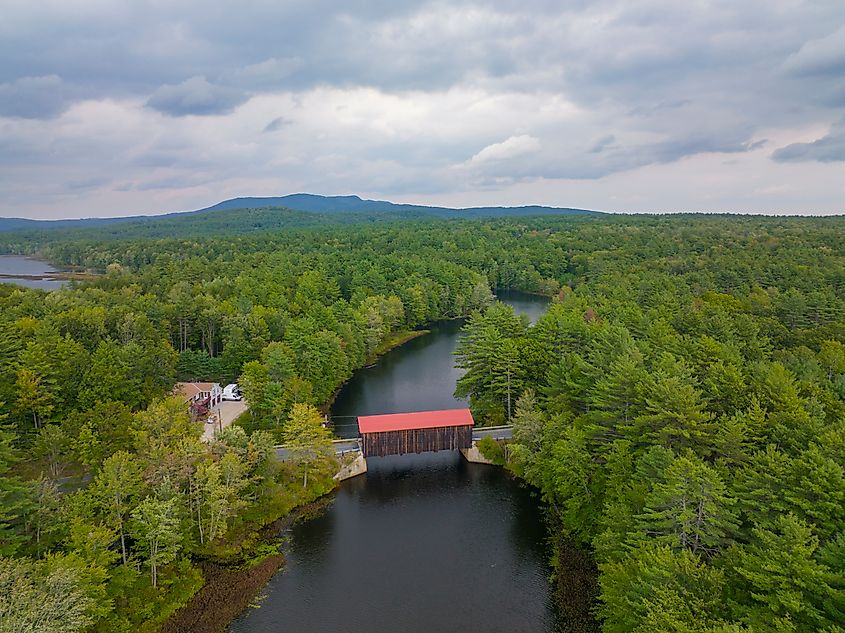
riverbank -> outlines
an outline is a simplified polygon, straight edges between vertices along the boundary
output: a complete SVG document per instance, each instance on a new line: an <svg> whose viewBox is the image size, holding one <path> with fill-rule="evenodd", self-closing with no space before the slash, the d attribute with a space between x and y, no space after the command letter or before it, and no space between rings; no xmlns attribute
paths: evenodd
<svg viewBox="0 0 845 633"><path fill-rule="evenodd" d="M379 357L392 350L403 345L408 342L416 338L429 334L431 330L424 329L422 330L409 330L396 332L387 336L366 361L365 366L368 366L377 361Z"/></svg>
<svg viewBox="0 0 845 633"><path fill-rule="evenodd" d="M431 331L427 329L421 330L405 330L393 333L386 337L366 360L363 366L354 371L356 371L373 366L381 356L417 338L430 334ZM348 383L348 380L339 386L327 401L319 407L320 412L328 415L338 395Z"/></svg>
<svg viewBox="0 0 845 633"><path fill-rule="evenodd" d="M26 256L14 255L0 255L0 285L5 283L45 290L57 290L72 281L81 282L93 279L97 276L89 271L67 267L57 267L45 260Z"/></svg>
<svg viewBox="0 0 845 633"><path fill-rule="evenodd" d="M552 562L555 571L553 579L553 598L563 625L562 629L568 633L600 633L601 625L594 615L599 593L597 565L591 553L577 546L567 539L561 530L556 530L550 524L551 540L555 541Z"/></svg>
<svg viewBox="0 0 845 633"><path fill-rule="evenodd" d="M450 578L468 577L455 588L468 604L486 593L510 596L516 606L531 605L537 623L550 616L543 595L551 596L547 551L540 551L548 541L541 522L531 519L540 512L528 489L493 470L466 463L461 457L451 465L452 455L442 454L396 458L372 463L374 472L341 485L327 516L297 528L288 568L278 551L269 551L266 560L240 569L209 567L208 586L192 605L197 611L185 613L183 621L199 632L220 630L234 617L233 631L277 630L285 622L291 630L382 630L385 622L409 624L407 608L391 617L379 605L380 624L368 617L357 626L343 619L361 613L361 601L353 597L358 586L379 587L382 595L391 596L403 582L422 583L427 569L439 569ZM453 356L463 319L429 325L432 330L400 331L386 338L352 379L332 399L332 409L341 425L351 416L402 410L418 410L455 407L450 401L459 372L455 371ZM414 515L422 498L405 490L409 476L413 479L415 492L425 491L438 497L436 512L456 519L432 522L415 520L398 530L405 538L416 529L423 529L425 538L415 540L421 547L396 549L389 544L398 532L386 526ZM459 542L463 533L453 534L456 525L466 518L467 507L475 508L469 516L488 516L478 524L477 531L492 530L482 545L477 542L463 543L455 553L446 555L447 545ZM357 557L370 561L388 546L404 561L386 577L381 566L349 562ZM523 572L525 557L535 562L533 583L513 587L513 574L503 571L509 564ZM501 491L506 489L519 512L509 517L516 522L500 533ZM318 541L338 539L337 543L355 543L354 547L314 551L300 533L319 533ZM302 586L350 587L349 594L332 592L301 595ZM394 504L367 504L365 513L359 504L368 499L392 498L411 511L397 515ZM421 612L412 622L431 624L430 631L438 628L428 613ZM255 601L254 593L265 594L260 609L242 610ZM515 544L510 536L513 530L524 531L525 540ZM479 574L473 568L483 569L486 589L475 587ZM465 608L446 617L450 623L466 616ZM412 592L398 592L415 609ZM428 552L425 547L435 539L442 545ZM421 567L416 560L421 557L436 564ZM462 499L459 491L469 488L475 491ZM233 603L232 608L221 608L218 603ZM403 570L416 570L406 579ZM261 588L276 575L264 592ZM362 522L372 524L362 530Z"/></svg>
<svg viewBox="0 0 845 633"><path fill-rule="evenodd" d="M552 552L549 556L553 570L553 599L564 625L561 630L571 633L599 633L601 629L600 622L593 616L599 592L598 581L598 569L591 552L579 547L566 537L558 521L547 507L547 529ZM473 448L490 464L501 467L512 477L535 490L532 484L526 480L512 462L507 460L507 442L496 441L486 436Z"/></svg>
<svg viewBox="0 0 845 633"><path fill-rule="evenodd" d="M289 529L298 521L309 519L322 513L333 499L333 490L312 501L294 509L284 516L261 528L259 541L254 548L258 553L267 552L254 560L238 565L227 565L204 559L198 563L204 579L204 584L185 606L174 613L160 629L160 633L218 633L225 630L232 621L253 604L261 590L284 565L286 559L280 549L283 543L282 534Z"/></svg>
<svg viewBox="0 0 845 633"><path fill-rule="evenodd" d="M21 279L35 281L88 281L100 276L94 273L83 272L61 271L62 272L37 274L12 274L0 273L0 281L7 280Z"/></svg>

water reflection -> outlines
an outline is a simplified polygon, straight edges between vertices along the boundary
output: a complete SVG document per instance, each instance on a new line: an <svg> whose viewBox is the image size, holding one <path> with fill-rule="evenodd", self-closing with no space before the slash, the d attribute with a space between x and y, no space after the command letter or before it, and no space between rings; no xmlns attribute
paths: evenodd
<svg viewBox="0 0 845 633"><path fill-rule="evenodd" d="M430 334L414 339L382 356L375 365L357 371L341 390L331 409L336 434L341 437L356 437L357 427L354 416L467 407L466 400L453 397L455 386L463 371L454 366L454 353L461 335L462 321L448 321L432 324ZM511 291L499 291L498 298L512 306L517 314L525 314L533 324L548 307L548 298Z"/></svg>
<svg viewBox="0 0 845 633"><path fill-rule="evenodd" d="M271 579L262 608L247 612L231 626L232 631L268 632L353 631L381 632L480 631L553 631L555 620L549 597L544 531L538 505L529 492L498 468L468 464L455 452L372 459L368 476L344 482L325 516L293 527L286 569Z"/></svg>

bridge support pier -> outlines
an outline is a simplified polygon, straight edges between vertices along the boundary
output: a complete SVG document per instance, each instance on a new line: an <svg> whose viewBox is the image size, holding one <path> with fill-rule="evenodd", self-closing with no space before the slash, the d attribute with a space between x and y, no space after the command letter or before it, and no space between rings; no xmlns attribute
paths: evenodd
<svg viewBox="0 0 845 633"><path fill-rule="evenodd" d="M477 446L477 441L474 440L469 448L460 448L460 452L468 462L493 465L493 462L481 454Z"/></svg>
<svg viewBox="0 0 845 633"><path fill-rule="evenodd" d="M348 453L341 456L341 467L339 471L333 478L338 481L343 481L366 473L368 469L366 460L360 450L353 453ZM354 459L348 460L352 455L354 455Z"/></svg>

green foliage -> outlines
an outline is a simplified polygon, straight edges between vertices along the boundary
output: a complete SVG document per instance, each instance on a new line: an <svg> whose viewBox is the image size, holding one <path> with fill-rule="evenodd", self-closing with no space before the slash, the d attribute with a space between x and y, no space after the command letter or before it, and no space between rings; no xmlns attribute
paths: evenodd
<svg viewBox="0 0 845 633"><path fill-rule="evenodd" d="M336 470L336 462L332 448L330 431L323 425L323 420L319 413L312 405L298 403L293 405L289 418L285 424L283 432L283 438L285 449L291 452L303 472L303 487L307 487L309 473L313 470Z"/></svg>
<svg viewBox="0 0 845 633"><path fill-rule="evenodd" d="M259 527L332 488L334 460L318 413L349 375L407 332L436 320L469 317L456 359L465 372L457 387L482 423L514 423L514 441L507 445L508 466L539 488L562 531L592 549L601 567L601 613L608 631L836 630L843 618L845 459L845 260L842 219L699 217L514 218L369 224L337 215L338 225L288 212L252 210L235 214L252 232L235 234L223 215L203 217L201 226L168 223L52 236L16 236L17 248L105 274L58 291L0 288L0 420L9 425L0 430L0 554L20 557L23 596L42 590L54 567L24 557L56 557L56 584L91 598L81 617L96 631L152 630L203 582L191 559L242 560L257 544ZM166 399L177 376L187 380L239 380L250 408L245 421L204 445L179 399ZM549 310L533 327L491 299L491 288L512 288L557 295ZM90 484L71 494L62 473L81 471ZM292 459L278 464L272 445L284 438Z"/></svg>
<svg viewBox="0 0 845 633"><path fill-rule="evenodd" d="M20 460L18 453L13 446L14 434L7 429L3 423L5 415L0 415L0 556L8 556L14 554L26 539L21 533L20 524L23 516L30 511L33 505L31 490L20 478L11 474L12 467Z"/></svg>
<svg viewBox="0 0 845 633"><path fill-rule="evenodd" d="M70 453L79 462L95 470L99 468L105 459L119 451L128 451L134 448L137 430L137 419L128 406L119 402L99 402L91 410L72 412L62 423L61 427L67 440Z"/></svg>
<svg viewBox="0 0 845 633"><path fill-rule="evenodd" d="M602 603L599 614L604 618L604 630L608 633L623 633L629 631L707 631L724 624L721 619L725 607L720 598L724 581L721 571L708 567L698 556L686 549L676 550L652 543L640 547L618 562L602 565L600 579Z"/></svg>
<svg viewBox="0 0 845 633"><path fill-rule="evenodd" d="M23 559L0 558L0 595L5 596L0 603L0 633L16 633L29 630L34 633L70 633L83 630L94 622L95 600L81 581L82 572L72 559L64 557L52 557L43 561L34 561Z"/></svg>
<svg viewBox="0 0 845 633"><path fill-rule="evenodd" d="M477 448L482 455L497 465L505 465L505 456L504 449L501 444L489 436L485 436L478 441Z"/></svg>
<svg viewBox="0 0 845 633"><path fill-rule="evenodd" d="M160 566L166 565L174 560L182 545L182 536L179 529L180 525L178 513L178 499L174 497L163 499L153 496L148 496L131 513L131 534L137 542L149 568L152 587L156 588L158 581L158 570Z"/></svg>
<svg viewBox="0 0 845 633"><path fill-rule="evenodd" d="M459 397L470 397L471 405L482 419L487 418L497 422L510 421L517 399L525 389L527 374L524 357L526 321L515 315L511 307L501 303L495 303L483 313L473 313L465 327L466 335L460 340L456 354L458 367L467 371L459 380L454 394Z"/></svg>
<svg viewBox="0 0 845 633"><path fill-rule="evenodd" d="M664 472L663 481L656 481L651 492L646 498L643 510L637 518L638 532L679 549L688 549L694 554L713 556L728 543L736 527L735 514L732 509L735 500L729 496L724 482L718 472L693 454L689 453L674 459Z"/></svg>
<svg viewBox="0 0 845 633"><path fill-rule="evenodd" d="M828 583L831 579L830 570L815 559L818 542L807 525L789 513L778 518L772 531L762 528L752 528L752 543L738 548L733 554L732 572L737 578L735 583L741 602L734 605L734 610L741 619L756 630L765 631L788 630L793 627L797 630L819 630L838 622L828 616L839 614L827 612L825 605L835 598L835 590Z"/></svg>

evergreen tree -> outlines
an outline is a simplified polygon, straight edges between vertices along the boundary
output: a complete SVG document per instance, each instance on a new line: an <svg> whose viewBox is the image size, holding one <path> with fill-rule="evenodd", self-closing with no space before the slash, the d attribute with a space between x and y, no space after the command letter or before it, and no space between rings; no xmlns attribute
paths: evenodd
<svg viewBox="0 0 845 633"><path fill-rule="evenodd" d="M6 416L0 413L0 556L9 556L14 554L25 539L21 532L21 525L22 517L30 511L34 504L31 494L31 489L18 477L10 473L12 467L21 460L18 453L13 446L14 434L10 431L4 422Z"/></svg>
<svg viewBox="0 0 845 633"><path fill-rule="evenodd" d="M665 472L664 480L655 483L652 491L647 497L643 511L636 519L640 534L654 537L674 548L687 549L696 555L712 556L727 544L736 527L735 513L732 509L735 500L729 496L726 486L716 470L690 452L674 459Z"/></svg>
<svg viewBox="0 0 845 633"><path fill-rule="evenodd" d="M630 631L649 630L654 631L657 624L671 626L670 631L706 631L725 624L722 620L724 608L720 598L724 580L721 572L704 564L700 558L687 549L676 550L652 543L634 550L620 562L607 563L600 568L601 604L598 611L604 622L603 630L607 633L626 633Z"/></svg>
<svg viewBox="0 0 845 633"><path fill-rule="evenodd" d="M799 630L821 630L842 622L832 622L818 605L830 599L833 591L828 584L829 570L814 559L819 542L807 525L790 513L777 518L773 530L757 526L751 530L752 541L749 545L739 548L732 557L732 571L739 600L734 605L733 609L737 617L755 630L764 631Z"/></svg>
<svg viewBox="0 0 845 633"><path fill-rule="evenodd" d="M699 391L691 384L682 364L664 355L654 374L640 384L640 392L643 400L642 411L630 424L623 427L627 439L643 444L657 443L673 450L690 449L700 456L711 456L714 447L716 430L710 414L704 410Z"/></svg>

